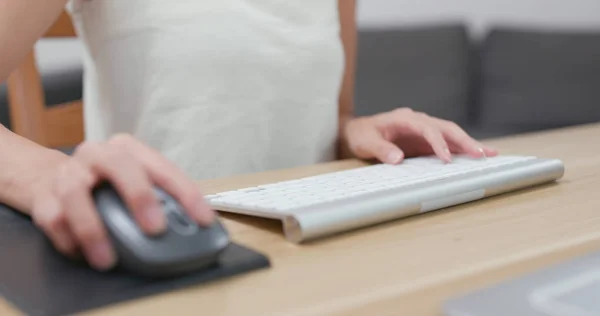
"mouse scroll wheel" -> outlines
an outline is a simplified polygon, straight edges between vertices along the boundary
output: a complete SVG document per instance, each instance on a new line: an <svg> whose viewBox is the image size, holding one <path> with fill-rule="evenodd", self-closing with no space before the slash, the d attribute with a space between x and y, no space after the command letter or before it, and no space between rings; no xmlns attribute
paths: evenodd
<svg viewBox="0 0 600 316"><path fill-rule="evenodd" d="M168 199L161 199L160 201L163 208L163 211L168 214L174 212L179 212L178 207L174 202Z"/></svg>
<svg viewBox="0 0 600 316"><path fill-rule="evenodd" d="M169 217L170 221L175 222L172 224L185 227L191 225L191 224L184 216L177 212L170 212L167 216Z"/></svg>
<svg viewBox="0 0 600 316"><path fill-rule="evenodd" d="M173 211L168 213L167 217L168 219L168 224L173 230L179 234L183 235L187 235L194 234L197 230L197 225L196 225L184 215L177 211Z"/></svg>
<svg viewBox="0 0 600 316"><path fill-rule="evenodd" d="M163 208L164 212L167 217L169 226L177 232L181 234L185 235L193 233L197 229L196 225L180 208L174 201L168 200L162 200Z"/></svg>

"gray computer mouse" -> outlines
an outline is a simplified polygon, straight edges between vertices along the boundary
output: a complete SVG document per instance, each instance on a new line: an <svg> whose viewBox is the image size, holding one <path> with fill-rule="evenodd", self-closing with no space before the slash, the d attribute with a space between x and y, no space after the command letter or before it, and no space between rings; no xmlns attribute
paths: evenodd
<svg viewBox="0 0 600 316"><path fill-rule="evenodd" d="M93 196L97 210L106 227L118 256L118 263L119 267L140 275L152 277L169 277L197 271L218 264L220 254L230 243L229 235L221 223L216 219L211 227L200 226L189 218L179 203L162 189L156 188L155 190L159 198L168 221L167 231L155 236L146 234L141 230L116 190L108 183L104 183L93 190Z"/></svg>

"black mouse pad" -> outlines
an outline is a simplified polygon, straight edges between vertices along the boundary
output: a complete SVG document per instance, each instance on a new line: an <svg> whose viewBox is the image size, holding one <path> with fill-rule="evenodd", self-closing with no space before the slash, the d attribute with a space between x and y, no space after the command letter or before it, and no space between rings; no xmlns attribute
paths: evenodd
<svg viewBox="0 0 600 316"><path fill-rule="evenodd" d="M5 299L27 315L53 316L77 313L124 301L200 284L252 271L270 266L268 258L262 254L233 243L226 249L219 262L215 267L181 277L161 280L144 278L121 271L106 273L96 272L83 263L67 259L55 251L44 235L33 225L29 218L5 206L0 204L0 292Z"/></svg>

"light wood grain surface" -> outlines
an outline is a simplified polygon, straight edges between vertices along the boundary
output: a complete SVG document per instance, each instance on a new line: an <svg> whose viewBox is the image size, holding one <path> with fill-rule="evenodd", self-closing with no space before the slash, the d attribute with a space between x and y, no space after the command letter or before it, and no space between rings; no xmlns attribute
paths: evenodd
<svg viewBox="0 0 600 316"><path fill-rule="evenodd" d="M23 61L11 74L8 80L9 104L12 127L12 131L19 135L46 147L56 148L65 147L73 147L80 143L84 140L83 112L83 105L81 101L69 102L48 107L34 49L32 49ZM55 22L47 31L44 37L76 37L75 31L69 16L67 12L62 12Z"/></svg>
<svg viewBox="0 0 600 316"><path fill-rule="evenodd" d="M450 297L594 250L600 250L600 144L597 140L600 135L600 124L577 127L487 141L504 154L523 154L562 159L566 165L566 176L556 184L543 186L355 231L303 245L291 244L285 240L279 222L239 216L223 215L223 220L236 241L269 255L272 262L271 268L202 286L198 286L108 307L89 313L93 315L376 315L441 315L440 304ZM201 187L207 193L361 166L361 162L351 160L321 165L202 182ZM8 304L0 304L0 314L5 315L13 311Z"/></svg>

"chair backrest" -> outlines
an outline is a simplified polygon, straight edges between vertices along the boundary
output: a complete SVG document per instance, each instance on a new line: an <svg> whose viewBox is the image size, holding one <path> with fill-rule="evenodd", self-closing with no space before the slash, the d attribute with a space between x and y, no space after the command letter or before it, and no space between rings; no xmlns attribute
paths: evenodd
<svg viewBox="0 0 600 316"><path fill-rule="evenodd" d="M11 73L7 81L8 89L8 98L13 132L44 146L54 148L74 146L83 141L84 137L82 100L47 107L41 77L36 62L34 49L32 49L21 65ZM43 37L75 37L76 33L68 14L64 12L49 29Z"/></svg>

